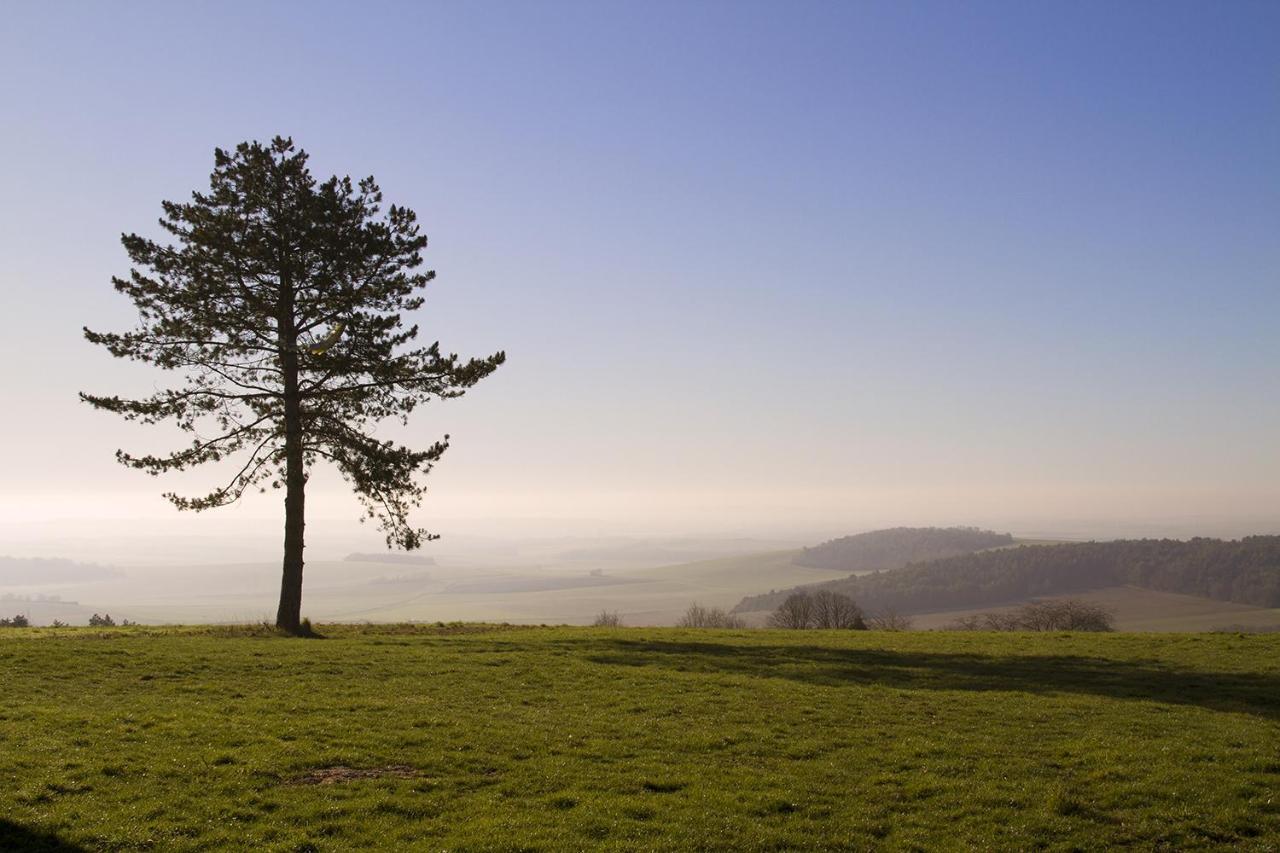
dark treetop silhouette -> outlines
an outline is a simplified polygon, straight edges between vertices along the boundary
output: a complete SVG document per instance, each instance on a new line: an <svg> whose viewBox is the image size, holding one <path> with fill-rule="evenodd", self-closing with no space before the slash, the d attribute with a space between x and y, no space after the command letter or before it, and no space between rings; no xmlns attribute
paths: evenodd
<svg viewBox="0 0 1280 853"><path fill-rule="evenodd" d="M440 352L439 343L408 350L419 329L403 325L401 313L416 310L433 272L419 270L426 241L411 210L392 205L380 216L382 195L373 179L333 178L318 184L307 169L307 154L279 136L269 144L243 143L233 152L217 150L208 193L193 193L190 203L163 202L161 225L177 242L165 246L132 233L121 240L134 266L128 279L113 278L114 287L133 301L141 317L137 330L120 334L85 331L85 337L118 357L144 361L181 375L181 383L138 401L80 393L89 404L147 424L169 419L194 437L189 447L161 456L116 453L120 463L154 474L227 459L235 472L223 486L200 498L165 494L178 509L199 511L235 502L249 489L285 488L284 572L276 624L294 633L300 629L305 491L309 468L321 459L334 463L386 535L388 544L412 550L434 536L411 526L407 518L426 490L414 475L428 472L448 447L448 436L421 451L372 437L370 426L390 417L405 423L416 406L433 398L457 397L504 362L504 352L464 362Z"/></svg>

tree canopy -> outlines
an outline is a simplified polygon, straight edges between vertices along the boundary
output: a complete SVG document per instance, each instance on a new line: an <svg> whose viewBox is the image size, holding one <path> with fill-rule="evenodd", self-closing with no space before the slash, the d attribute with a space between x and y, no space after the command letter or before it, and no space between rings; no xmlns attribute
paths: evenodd
<svg viewBox="0 0 1280 853"><path fill-rule="evenodd" d="M285 573L279 623L296 630L301 592L304 489L309 469L321 461L335 465L392 545L412 550L434 536L409 522L426 489L421 479L447 450L449 435L418 449L375 436L375 425L389 419L405 423L417 407L432 399L458 397L504 362L504 353L465 360L442 351L439 344L414 345L420 331L405 318L423 305L422 291L435 275L421 268L426 241L413 210L393 204L383 209L383 195L373 178L332 177L320 183L309 173L307 154L279 136L269 144L243 142L232 151L216 150L208 192L194 192L188 202L164 201L160 226L172 240L165 242L126 233L121 240L133 267L128 277L112 278L115 289L129 298L138 310L138 327L124 333L83 330L87 339L120 358L145 362L176 375L176 383L140 399L81 393L88 404L142 423L171 422L192 437L186 447L159 454L116 451L120 463L155 475L227 460L230 474L208 493L192 496L165 494L178 509L199 511L231 504L253 489L286 489Z"/></svg>

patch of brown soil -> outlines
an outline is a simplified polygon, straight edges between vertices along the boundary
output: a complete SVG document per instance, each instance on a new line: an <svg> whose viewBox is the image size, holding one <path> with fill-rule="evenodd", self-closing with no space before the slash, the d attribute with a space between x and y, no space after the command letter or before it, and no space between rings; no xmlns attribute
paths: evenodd
<svg viewBox="0 0 1280 853"><path fill-rule="evenodd" d="M290 780L290 784L311 785L326 785L375 778L415 778L421 774L415 769L405 765L389 765L384 767L370 768L356 768L341 766L318 768Z"/></svg>

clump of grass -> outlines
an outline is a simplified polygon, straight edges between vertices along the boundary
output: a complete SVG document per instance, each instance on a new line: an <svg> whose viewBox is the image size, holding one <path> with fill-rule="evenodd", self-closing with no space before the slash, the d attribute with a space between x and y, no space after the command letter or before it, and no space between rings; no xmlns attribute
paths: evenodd
<svg viewBox="0 0 1280 853"><path fill-rule="evenodd" d="M1067 787L1056 787L1051 793L1049 801L1050 810L1055 814L1064 817L1071 817L1086 814L1089 810L1085 802L1075 793Z"/></svg>

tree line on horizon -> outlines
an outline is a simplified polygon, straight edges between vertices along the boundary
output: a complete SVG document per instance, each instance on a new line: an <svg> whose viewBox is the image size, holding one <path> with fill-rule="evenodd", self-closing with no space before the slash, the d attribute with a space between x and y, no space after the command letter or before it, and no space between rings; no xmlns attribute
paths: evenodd
<svg viewBox="0 0 1280 853"><path fill-rule="evenodd" d="M1107 632L1115 630L1115 616L1113 611L1095 603L1073 599L1056 599L1047 601L1034 601L1013 610L971 614L960 617L944 629L949 630L984 631L1080 631Z"/></svg>

